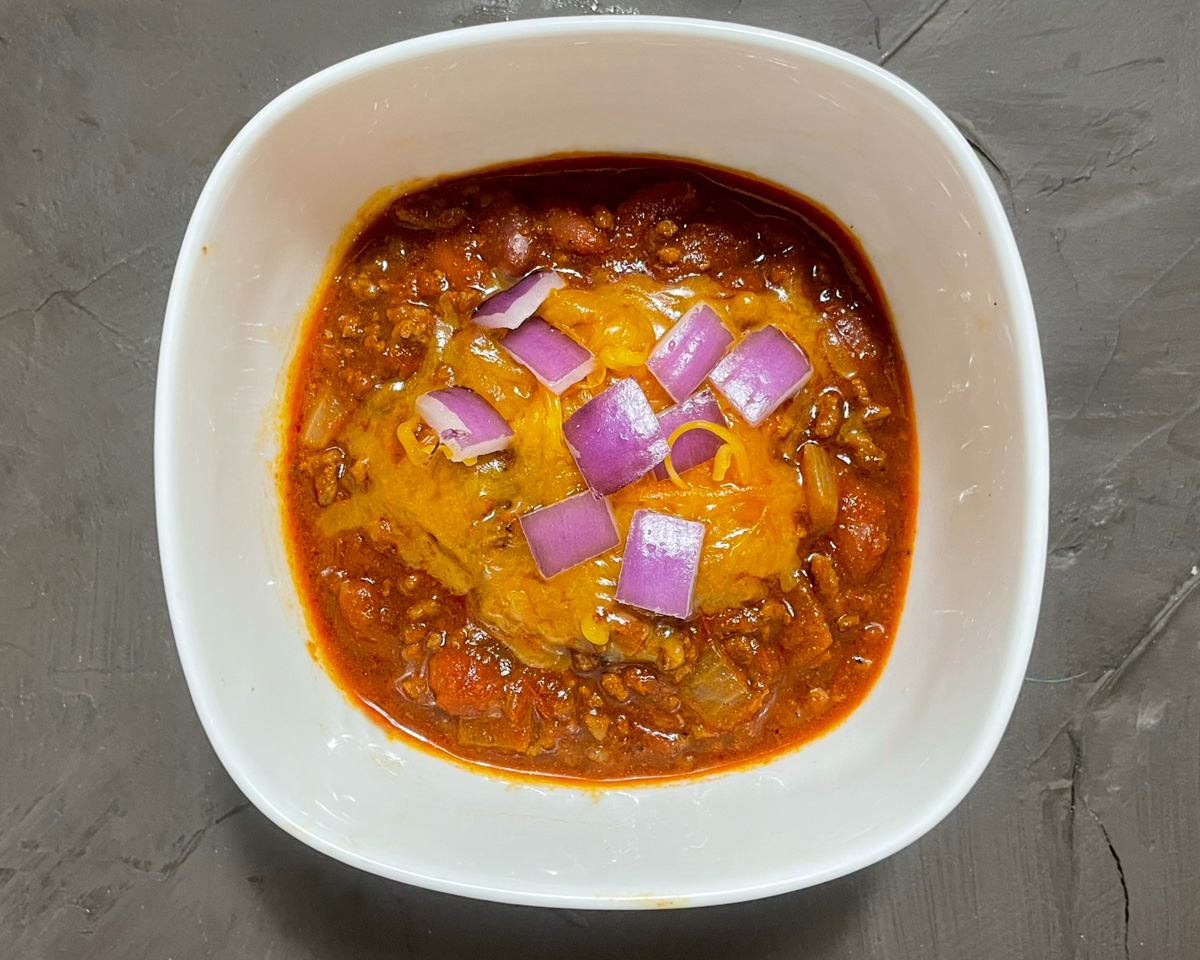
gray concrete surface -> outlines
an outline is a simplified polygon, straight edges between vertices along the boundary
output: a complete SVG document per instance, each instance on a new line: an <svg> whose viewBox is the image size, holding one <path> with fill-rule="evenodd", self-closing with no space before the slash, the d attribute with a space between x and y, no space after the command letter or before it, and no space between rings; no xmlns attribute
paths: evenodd
<svg viewBox="0 0 1200 960"><path fill-rule="evenodd" d="M1053 496L1048 578L1040 634L1021 701L995 760L963 805L929 836L878 866L819 888L751 905L667 914L607 915L511 908L464 901L382 881L328 860L280 832L247 804L216 761L196 719L175 656L160 583L153 518L151 434L156 352L171 268L192 205L212 164L240 126L274 94L318 68L375 45L459 25L521 17L616 10L589 0L355 1L0 2L0 958L323 958L531 956L543 957L1200 958L1200 644L1198 472L1200 465L1200 11L1194 0L727 0L630 0L638 11L732 19L802 34L886 64L939 102L979 148L1009 208L1039 311L1052 418Z"/></svg>

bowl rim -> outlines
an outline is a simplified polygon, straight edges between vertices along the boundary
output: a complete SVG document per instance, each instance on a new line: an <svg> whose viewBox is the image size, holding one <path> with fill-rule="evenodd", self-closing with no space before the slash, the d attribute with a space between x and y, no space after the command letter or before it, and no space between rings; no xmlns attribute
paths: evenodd
<svg viewBox="0 0 1200 960"><path fill-rule="evenodd" d="M634 15L547 17L473 26L403 40L368 51L329 66L289 87L261 108L236 135L215 164L199 196L185 232L171 282L160 346L154 412L154 468L157 532L165 595L177 651L195 708L214 751L238 788L275 824L313 848L344 863L375 874L451 894L521 905L613 909L665 905L690 907L738 902L785 893L835 879L874 864L907 846L932 829L960 803L992 759L1014 710L1035 637L1044 579L1049 520L1049 430L1043 366L1031 294L1015 239L999 196L975 152L953 122L921 92L880 66L822 43L765 28L700 19ZM518 884L490 886L416 872L371 857L322 837L290 818L256 785L253 775L240 765L237 748L224 736L218 710L210 703L200 680L201 634L185 616L187 592L180 571L183 550L174 493L178 484L169 412L181 401L178 383L185 360L180 349L188 296L200 258L201 234L211 219L225 181L243 153L269 133L279 119L315 95L388 64L510 40L600 35L673 35L682 39L727 39L806 57L843 71L906 104L924 120L953 159L979 205L999 260L999 271L1011 310L1022 429L1028 452L1023 479L1029 502L1021 533L1021 576L1014 589L1013 620L1003 676L997 684L997 698L955 780L946 784L937 802L895 834L822 871L797 873L780 880L673 895L669 892L613 897L549 893L524 889Z"/></svg>

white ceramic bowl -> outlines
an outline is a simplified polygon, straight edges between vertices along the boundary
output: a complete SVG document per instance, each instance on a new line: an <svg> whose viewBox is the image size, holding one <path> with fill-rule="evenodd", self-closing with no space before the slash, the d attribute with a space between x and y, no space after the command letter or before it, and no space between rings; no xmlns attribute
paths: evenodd
<svg viewBox="0 0 1200 960"><path fill-rule="evenodd" d="M947 118L918 92L879 68L823 45L757 29L686 20L634 17L538 20L454 31L381 48L325 70L282 94L250 121L219 161L197 205L179 256L163 332L156 410L156 484L162 568L178 649L198 713L217 753L242 790L271 820L320 851L384 876L465 895L532 904L605 907L713 904L775 894L834 878L879 860L925 834L957 804L987 765L1010 715L1035 634L1047 527L1047 418L1035 320L1023 271L1003 210L980 164ZM590 789L507 781L410 748L355 709L308 654L305 624L286 561L272 475L282 377L306 306L338 236L369 196L390 184L575 149L677 155L748 171L808 195L834 211L860 237L890 300L911 376L921 458L919 511L911 580L899 635L880 681L850 719L821 739L761 765L665 785Z"/></svg>

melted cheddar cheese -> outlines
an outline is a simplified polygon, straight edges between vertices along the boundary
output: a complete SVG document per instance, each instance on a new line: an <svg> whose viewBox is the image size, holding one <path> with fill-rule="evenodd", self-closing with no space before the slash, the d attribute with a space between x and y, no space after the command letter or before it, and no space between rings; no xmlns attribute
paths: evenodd
<svg viewBox="0 0 1200 960"><path fill-rule="evenodd" d="M701 298L708 299L734 331L768 321L783 327L820 363L824 355L812 346L817 325L813 311L774 294L729 296L701 277L666 289L638 274L586 288L555 291L539 314L615 365L557 397L503 351L493 333L472 326L467 318L440 323L435 342L420 368L409 379L373 393L342 431L344 446L355 462L366 462L369 480L361 490L325 509L319 521L324 535L360 528L393 546L404 563L426 570L453 592L470 596L476 617L531 666L561 666L569 649L590 649L610 619L622 616L613 600L619 564L620 547L545 581L539 576L516 521L521 515L585 489L562 437L562 420L615 377L629 374L626 362L640 362L669 324ZM800 563L797 552L802 532L803 496L796 470L772 455L765 430L751 428L727 409L730 429L744 450L746 475L714 479L711 463L688 470L686 490L648 475L615 494L611 501L623 539L635 508L647 507L705 523L707 533L694 594L697 612L713 613L764 597L768 582L794 579ZM482 458L473 466L450 462L416 440L413 431L415 398L452 381L487 397L516 432L510 453ZM671 401L646 373L635 374L659 410Z"/></svg>

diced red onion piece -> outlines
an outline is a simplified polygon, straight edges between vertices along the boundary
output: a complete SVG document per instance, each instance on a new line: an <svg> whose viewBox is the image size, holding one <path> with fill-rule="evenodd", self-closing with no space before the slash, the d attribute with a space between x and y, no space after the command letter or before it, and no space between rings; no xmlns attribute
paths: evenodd
<svg viewBox="0 0 1200 960"><path fill-rule="evenodd" d="M431 391L418 397L415 404L417 412L434 431L451 453L450 459L456 462L500 451L508 447L514 435L509 425L486 399L469 389L457 386Z"/></svg>
<svg viewBox="0 0 1200 960"><path fill-rule="evenodd" d="M669 449L657 418L637 381L631 377L617 381L576 410L563 424L564 438L573 457L588 486L598 495L607 496L642 476L666 457Z"/></svg>
<svg viewBox="0 0 1200 960"><path fill-rule="evenodd" d="M698 388L724 355L734 338L711 306L701 301L689 310L665 333L652 350L646 362L647 367L674 400L680 401L689 396Z"/></svg>
<svg viewBox="0 0 1200 960"><path fill-rule="evenodd" d="M757 426L786 400L796 394L812 373L812 366L803 350L774 325L768 325L746 335L712 371L710 378L717 388L751 426Z"/></svg>
<svg viewBox="0 0 1200 960"><path fill-rule="evenodd" d="M537 317L533 317L501 339L501 346L516 359L529 368L536 378L556 394L560 394L567 388L590 374L597 367L594 355L586 348L564 333Z"/></svg>
<svg viewBox="0 0 1200 960"><path fill-rule="evenodd" d="M702 523L644 509L634 512L626 543L616 591L616 600L658 614L684 619L691 616L694 590L705 530Z"/></svg>
<svg viewBox="0 0 1200 960"><path fill-rule="evenodd" d="M475 324L490 329L515 329L534 314L552 291L566 286L566 281L555 271L538 271L528 275L509 288L493 295L486 300L475 310L472 319Z"/></svg>
<svg viewBox="0 0 1200 960"><path fill-rule="evenodd" d="M660 413L658 419L664 435L669 439L673 431L684 423L702 420L727 427L727 422L712 391L705 389ZM682 433L671 448L671 459L677 473L681 474L688 469L711 460L724 441L713 433L703 429L693 429ZM668 475L663 463L654 468L655 477L664 481Z"/></svg>
<svg viewBox="0 0 1200 960"><path fill-rule="evenodd" d="M589 490L527 513L520 518L520 523L537 567L543 578L548 579L563 571L603 553L619 544L620 536L607 499L597 498Z"/></svg>

